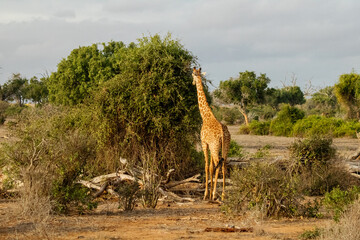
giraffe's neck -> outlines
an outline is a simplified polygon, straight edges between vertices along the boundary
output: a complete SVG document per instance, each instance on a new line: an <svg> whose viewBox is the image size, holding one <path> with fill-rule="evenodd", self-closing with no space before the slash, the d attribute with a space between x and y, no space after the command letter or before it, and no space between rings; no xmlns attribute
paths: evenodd
<svg viewBox="0 0 360 240"><path fill-rule="evenodd" d="M199 81L196 83L197 91L198 101L200 113L204 123L206 121L215 119L215 118L208 103L206 99L206 95L205 95L201 81Z"/></svg>

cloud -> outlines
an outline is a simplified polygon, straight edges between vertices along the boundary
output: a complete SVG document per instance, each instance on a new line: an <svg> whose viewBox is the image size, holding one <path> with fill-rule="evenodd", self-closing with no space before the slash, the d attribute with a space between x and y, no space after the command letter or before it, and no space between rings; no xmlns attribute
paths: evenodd
<svg viewBox="0 0 360 240"><path fill-rule="evenodd" d="M318 84L333 85L337 80L339 75L352 69L359 70L360 54L360 16L357 12L360 6L360 2L353 0L344 1L328 0L311 1L307 0L239 0L216 1L212 0L176 0L172 1L162 0L146 1L112 0L46 1L34 0L30 2L23 0L15 1L3 0L0 12L0 83L5 81L13 72L23 73L30 77L45 70L54 71L58 62L69 55L72 49L82 46L100 42L107 42L113 40L128 43L149 34L159 33L164 35L170 32L189 50L198 56L200 63L213 81L215 86L221 81L235 76L241 71L247 70L265 73L271 78L273 85L280 86L282 81L294 72L298 76L299 85L303 85L310 79Z"/></svg>

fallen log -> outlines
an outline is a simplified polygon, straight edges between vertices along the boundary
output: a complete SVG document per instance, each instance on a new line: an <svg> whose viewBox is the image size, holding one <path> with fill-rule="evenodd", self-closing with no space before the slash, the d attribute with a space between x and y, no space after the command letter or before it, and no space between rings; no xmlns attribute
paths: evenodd
<svg viewBox="0 0 360 240"><path fill-rule="evenodd" d="M205 232L252 232L254 231L253 227L244 228L230 227L209 227L205 229Z"/></svg>
<svg viewBox="0 0 360 240"><path fill-rule="evenodd" d="M183 198L172 192L166 191L160 187L158 188L160 189L158 189L161 194L165 197L171 200L173 200L177 202L192 202L196 201L192 198Z"/></svg>
<svg viewBox="0 0 360 240"><path fill-rule="evenodd" d="M173 181L166 184L165 183L165 187L169 189L178 185L179 185L190 182L200 182L200 180L198 179L200 176L200 174L196 174L198 175L195 175L189 178L179 181Z"/></svg>

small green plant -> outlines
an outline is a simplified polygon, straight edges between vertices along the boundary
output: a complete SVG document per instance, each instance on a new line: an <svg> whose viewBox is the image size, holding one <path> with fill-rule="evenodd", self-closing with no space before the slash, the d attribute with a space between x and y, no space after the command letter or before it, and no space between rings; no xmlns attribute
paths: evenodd
<svg viewBox="0 0 360 240"><path fill-rule="evenodd" d="M254 158L263 158L269 155L270 154L269 149L271 149L271 146L268 144L263 147L257 150L258 151L254 153Z"/></svg>
<svg viewBox="0 0 360 240"><path fill-rule="evenodd" d="M140 195L140 187L137 181L133 181L129 182L125 181L116 187L115 191L120 195L119 200L119 208L120 208L126 211L130 211L134 209L137 200L139 199Z"/></svg>
<svg viewBox="0 0 360 240"><path fill-rule="evenodd" d="M333 217L334 220L338 222L341 216L350 204L354 202L355 200L359 198L360 190L360 188L356 186L352 186L354 187L346 191L344 191L338 188L334 188L331 192L325 194L325 196L323 202L324 206L332 213Z"/></svg>
<svg viewBox="0 0 360 240"><path fill-rule="evenodd" d="M320 211L322 204L320 199L315 199L314 201L310 201L302 205L303 213L302 211L301 216L312 218L322 218L323 216L323 215Z"/></svg>
<svg viewBox="0 0 360 240"><path fill-rule="evenodd" d="M321 230L318 228L313 229L315 230L307 230L303 232L300 236L300 239L304 239L305 240L310 239L314 239L318 238L321 234Z"/></svg>
<svg viewBox="0 0 360 240"><path fill-rule="evenodd" d="M228 153L228 157L236 157L240 158L244 156L243 152L243 148L236 142L237 141L231 140L230 144L230 148Z"/></svg>

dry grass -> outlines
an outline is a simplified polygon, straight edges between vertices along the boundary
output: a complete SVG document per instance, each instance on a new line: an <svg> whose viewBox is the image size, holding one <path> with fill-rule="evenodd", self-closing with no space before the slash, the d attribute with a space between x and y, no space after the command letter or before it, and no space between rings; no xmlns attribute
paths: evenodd
<svg viewBox="0 0 360 240"><path fill-rule="evenodd" d="M335 240L333 239L342 240L356 240L360 239L360 200L357 200L345 213L340 219L339 223L334 222L325 229L320 239L325 240Z"/></svg>
<svg viewBox="0 0 360 240"><path fill-rule="evenodd" d="M17 215L22 219L31 223L33 228L33 234L41 237L45 239L49 239L48 228L48 224L51 218L51 208L52 208L50 199L51 177L47 168L30 168L22 170L22 174L24 181L24 186L20 190L20 197L18 200L19 204L18 213Z"/></svg>

